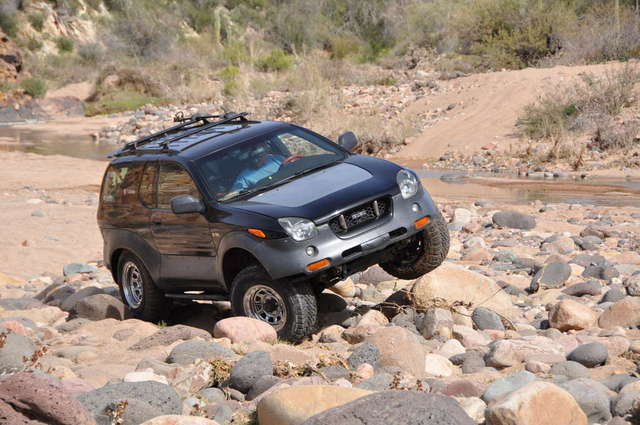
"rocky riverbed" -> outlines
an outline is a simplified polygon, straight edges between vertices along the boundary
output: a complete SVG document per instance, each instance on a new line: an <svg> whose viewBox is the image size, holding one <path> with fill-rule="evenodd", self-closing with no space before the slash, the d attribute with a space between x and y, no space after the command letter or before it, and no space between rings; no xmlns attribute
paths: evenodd
<svg viewBox="0 0 640 425"><path fill-rule="evenodd" d="M317 333L296 346L277 339L272 328L249 318L231 318L228 302L176 304L166 321L156 324L129 319L109 272L99 262L64 265L62 275L48 273L23 282L1 274L0 323L0 424L135 424L158 425L217 424L304 425L317 424L376 424L517 425L637 424L640 411L640 253L640 209L534 203L508 210L482 200L472 204L442 204L451 231L452 245L447 262L436 271L416 281L396 280L376 266L322 293Z"/></svg>

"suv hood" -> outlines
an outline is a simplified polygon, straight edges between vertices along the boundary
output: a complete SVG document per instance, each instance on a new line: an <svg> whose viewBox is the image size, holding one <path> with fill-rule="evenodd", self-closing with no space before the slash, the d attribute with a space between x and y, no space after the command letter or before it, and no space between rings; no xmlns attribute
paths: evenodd
<svg viewBox="0 0 640 425"><path fill-rule="evenodd" d="M358 155L352 155L344 161L330 167L302 176L283 185L241 201L234 202L228 206L277 218L290 216L307 218L316 221L341 210L358 204L372 198L386 194L394 194L398 192L396 176L401 167L391 162L376 158Z"/></svg>

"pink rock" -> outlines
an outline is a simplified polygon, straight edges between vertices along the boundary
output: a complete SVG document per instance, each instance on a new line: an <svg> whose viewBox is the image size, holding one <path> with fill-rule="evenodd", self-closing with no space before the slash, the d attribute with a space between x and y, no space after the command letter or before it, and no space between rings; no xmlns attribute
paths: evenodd
<svg viewBox="0 0 640 425"><path fill-rule="evenodd" d="M341 337L351 344L356 344L362 342L366 338L374 334L382 328L382 326L370 324L371 325L364 325L346 329L343 333Z"/></svg>
<svg viewBox="0 0 640 425"><path fill-rule="evenodd" d="M218 425L218 422L202 417L193 416L173 415L164 415L148 420L140 425Z"/></svg>
<svg viewBox="0 0 640 425"><path fill-rule="evenodd" d="M28 336L29 332L20 322L12 320L7 320L9 321L4 321L0 322L0 326L4 327L16 333L24 336Z"/></svg>
<svg viewBox="0 0 640 425"><path fill-rule="evenodd" d="M220 338L227 337L234 343L242 342L247 343L255 341L262 341L270 343L275 343L277 339L277 334L274 328L265 322L252 318L239 316L225 319L217 322L214 328L214 338Z"/></svg>
<svg viewBox="0 0 640 425"><path fill-rule="evenodd" d="M356 370L356 375L359 380L365 380L374 376L375 372L373 366L367 363L362 363Z"/></svg>
<svg viewBox="0 0 640 425"><path fill-rule="evenodd" d="M640 326L640 297L628 297L619 301L607 308L599 318L599 324L601 328L610 329L620 326L625 328L637 326Z"/></svg>
<svg viewBox="0 0 640 425"><path fill-rule="evenodd" d="M549 321L551 326L561 331L576 330L580 330L587 329L594 326L597 320L598 316L592 309L576 301L568 299L564 299L553 306L550 311L549 316Z"/></svg>
<svg viewBox="0 0 640 425"><path fill-rule="evenodd" d="M86 381L80 378L71 378L69 379L65 379L61 380L62 387L67 393L71 395L75 395L85 393L91 391L96 388Z"/></svg>

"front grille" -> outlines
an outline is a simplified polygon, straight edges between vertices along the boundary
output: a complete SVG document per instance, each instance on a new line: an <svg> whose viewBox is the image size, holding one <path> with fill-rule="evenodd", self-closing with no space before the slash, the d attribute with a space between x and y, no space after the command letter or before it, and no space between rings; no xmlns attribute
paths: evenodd
<svg viewBox="0 0 640 425"><path fill-rule="evenodd" d="M392 202L390 197L384 197L358 206L344 212L338 216L330 220L329 224L333 232L337 235L343 235L351 232L369 224L375 221L390 215L391 211Z"/></svg>

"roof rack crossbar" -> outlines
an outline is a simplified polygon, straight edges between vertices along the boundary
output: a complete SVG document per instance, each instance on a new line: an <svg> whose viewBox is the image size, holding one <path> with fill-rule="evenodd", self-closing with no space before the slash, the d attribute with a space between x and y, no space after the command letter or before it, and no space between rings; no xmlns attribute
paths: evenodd
<svg viewBox="0 0 640 425"><path fill-rule="evenodd" d="M242 121L246 121L247 112L239 113L229 112L222 115L194 115L190 117L184 117L184 113L177 113L173 121L181 123L126 144L120 150L108 156L120 156L128 152L132 153L137 151L138 147L149 143L164 136L167 136L180 130L188 130L165 141L159 142L162 149L166 150L171 143L186 137L216 126L231 122L239 118ZM219 120L210 122L209 119L222 118ZM204 124L189 127L200 122Z"/></svg>
<svg viewBox="0 0 640 425"><path fill-rule="evenodd" d="M166 148L173 142L200 132L213 127L231 122L239 118L242 121L246 121L247 111L242 113L234 113L224 114L223 119L208 123L206 120L207 123L196 127L184 133L182 133L170 139L160 142L160 145L165 148Z"/></svg>

